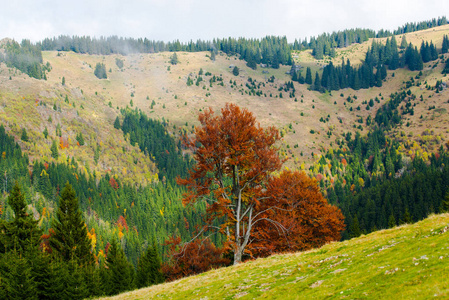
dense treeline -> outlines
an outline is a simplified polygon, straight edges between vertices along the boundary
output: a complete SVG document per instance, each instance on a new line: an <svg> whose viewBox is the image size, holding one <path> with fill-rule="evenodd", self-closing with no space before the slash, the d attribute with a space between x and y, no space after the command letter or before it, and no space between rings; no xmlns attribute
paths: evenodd
<svg viewBox="0 0 449 300"><path fill-rule="evenodd" d="M402 111L402 114L406 114L409 113L413 115L414 113L411 103L411 101L416 100L416 96L409 91L401 91L390 95L390 99L387 103L382 105L376 112L375 121L379 126L387 130L395 126L401 122L401 116L399 112L398 108L401 103L406 102L406 109Z"/></svg>
<svg viewBox="0 0 449 300"><path fill-rule="evenodd" d="M412 71L422 70L424 63L438 59L438 52L436 46L431 42L422 42L420 50L411 44L407 45L404 37L401 46L405 48L403 55L399 56L398 46L394 35L391 39L387 38L385 45L374 41L368 49L364 60L360 66L356 67L352 67L348 58L345 64L343 59L341 66L334 66L332 62L324 67L321 77L317 71L313 81L310 66L306 70L306 77L304 78L300 70L292 75L292 80L297 81L302 84L306 83L310 85L310 89L322 92L337 90L350 87L355 90L361 89L365 89L376 86L381 88L383 80L387 77L387 69L392 70L402 67L407 67ZM443 39L443 44L448 43L447 39Z"/></svg>
<svg viewBox="0 0 449 300"><path fill-rule="evenodd" d="M415 158L401 177L389 179L355 194L343 188L335 188L336 199L346 218L347 231L344 237L353 237L380 229L393 227L399 224L416 222L425 218L431 213L443 212L443 202L449 188L449 158L447 153L432 155L430 166L419 158Z"/></svg>
<svg viewBox="0 0 449 300"><path fill-rule="evenodd" d="M192 163L188 155L184 157L181 147L181 142L176 143L174 139L169 135L165 127L166 123L162 123L156 120L149 119L143 112L135 110L126 109L121 111L124 118L122 124L121 128L125 136L129 135L129 140L132 145L138 144L141 150L146 154L152 156L159 170L160 181L164 177L173 183L177 176L185 177Z"/></svg>
<svg viewBox="0 0 449 300"><path fill-rule="evenodd" d="M299 72L295 77L299 83L311 83L311 89L323 92L326 90L331 91L350 87L355 90L369 88L375 86L382 87L382 81L387 77L387 69L394 70L398 68L400 64L397 43L394 37L387 39L386 44L383 45L374 41L371 46L367 51L365 59L360 67L353 67L348 59L345 64L343 59L341 66L335 67L332 62L324 67L321 79L317 71L315 78L313 86L312 83L311 70L307 67L305 80Z"/></svg>
<svg viewBox="0 0 449 300"><path fill-rule="evenodd" d="M6 194L10 192L15 181L20 183L28 203L33 205L41 229L47 233L51 225L52 211L57 204L60 191L66 182L70 182L79 200L80 206L86 217L86 222L90 232L96 236L94 248L97 253L104 252L107 244L116 233L120 237L128 259L135 264L142 252L143 246L153 240L157 245L159 252L163 253L162 243L170 236L177 234L183 239L189 239L196 226L201 225L204 208L200 205L184 208L178 199L182 198L183 190L170 180L145 187L138 187L122 184L115 176L107 174L99 178L95 173L85 176L78 167L77 162L73 159L66 164L59 164L34 161L30 171L28 158L24 156L14 139L5 133L5 129L0 125L0 170L2 174L0 181L1 190ZM13 211L10 206L0 202L1 206L1 219L8 220L13 219ZM214 242L219 244L218 237L214 237ZM44 196L36 196L36 191Z"/></svg>
<svg viewBox="0 0 449 300"><path fill-rule="evenodd" d="M119 243L115 238L107 246L104 254L97 260L95 256L94 238L89 233L75 193L68 181L58 197L59 203L49 234L41 235L42 232L32 214L28 214L25 196L21 189L20 185L16 182L7 199L9 205L14 212L14 216L9 220L0 219L0 299L82 299L94 296L107 295L112 295L139 287L144 287L164 281L164 276L160 271L161 263L156 247L149 245L139 260L137 270L128 262L123 249L123 241Z"/></svg>
<svg viewBox="0 0 449 300"><path fill-rule="evenodd" d="M189 52L208 51L216 52L218 49L229 55L239 54L241 58L245 60L249 63L263 63L278 69L279 64L291 64L291 49L285 37L268 36L261 39L232 38L216 39L212 41L205 41L199 40L195 42L191 41L186 43L182 43L178 40L173 42L152 41L147 39L121 38L115 36L104 38L93 38L86 36L81 37L77 36L61 36L50 39L48 38L41 42L42 50L49 51L73 51L78 53L101 54L105 55L114 54L120 54L125 55L135 53L155 53L165 51L185 51Z"/></svg>
<svg viewBox="0 0 449 300"><path fill-rule="evenodd" d="M233 38L223 39L214 39L213 44L216 45L217 49L229 54L239 54L241 58L247 61L249 67L254 69L257 64L261 63L274 68L279 68L279 64L288 65L292 65L291 48L287 41L286 37L267 36L267 37L260 39L249 39L241 38L237 39Z"/></svg>
<svg viewBox="0 0 449 300"><path fill-rule="evenodd" d="M324 55L335 57L335 48L343 48L355 43L361 43L366 41L370 38L379 38L388 37L435 27L447 24L447 20L445 16L427 21L407 23L391 33L391 31L381 29L376 34L375 30L355 28L357 29L349 29L331 33L325 33L316 37L311 37L308 43L306 38L304 41L299 40L295 40L292 46L293 51L294 50L312 49L312 54L317 59L323 59Z"/></svg>
<svg viewBox="0 0 449 300"><path fill-rule="evenodd" d="M424 162L421 156L417 156L410 162L404 161L398 150L400 146L398 142L393 141L386 137L383 130L377 127L363 138L358 132L353 139L351 134L347 133L344 140L338 142L342 147L345 143L347 147L327 152L319 161L312 171L322 175L328 172L336 181L327 188L327 195L329 202L337 205L342 211L345 217L346 230L343 234L344 239L371 232L380 229L392 227L405 222L409 223L421 220L431 213L444 211L443 204L449 185L449 155L441 147L439 153L432 154L428 163ZM325 187L323 176L319 175L321 186Z"/></svg>
<svg viewBox="0 0 449 300"><path fill-rule="evenodd" d="M27 74L31 77L38 79L46 79L45 71L47 71L48 66L43 66L42 63L43 62L41 48L39 44L34 45L28 40L24 39L20 44L14 41L8 42L5 47L5 53L0 55L0 61L5 62L8 67L12 68L12 67L16 68L22 72Z"/></svg>

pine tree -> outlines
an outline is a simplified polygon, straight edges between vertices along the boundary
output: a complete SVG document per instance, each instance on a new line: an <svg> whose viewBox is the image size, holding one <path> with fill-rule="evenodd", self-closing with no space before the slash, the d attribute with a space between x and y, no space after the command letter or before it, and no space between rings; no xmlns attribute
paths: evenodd
<svg viewBox="0 0 449 300"><path fill-rule="evenodd" d="M322 87L321 89L321 82L320 77L318 73L319 72L316 72L314 84L314 90L321 91Z"/></svg>
<svg viewBox="0 0 449 300"><path fill-rule="evenodd" d="M133 289L134 274L134 270L133 266L129 263L125 255L123 250L116 240L114 239L109 247L106 262L108 277L107 275L108 281L106 285L106 293L109 295L113 295L129 290Z"/></svg>
<svg viewBox="0 0 449 300"><path fill-rule="evenodd" d="M449 39L447 35L444 35L443 37L442 48L442 52L443 54L448 53L449 47Z"/></svg>
<svg viewBox="0 0 449 300"><path fill-rule="evenodd" d="M443 201L442 202L440 211L443 212L449 212L449 192L447 192L445 197Z"/></svg>
<svg viewBox="0 0 449 300"><path fill-rule="evenodd" d="M50 149L51 151L51 155L54 159L58 159L59 154L58 151L58 147L55 139L54 141L53 139L52 144L52 145Z"/></svg>
<svg viewBox="0 0 449 300"><path fill-rule="evenodd" d="M239 74L239 68L236 66L235 66L232 72L234 76L238 76Z"/></svg>
<svg viewBox="0 0 449 300"><path fill-rule="evenodd" d="M62 85L65 86L65 77L62 77Z"/></svg>
<svg viewBox="0 0 449 300"><path fill-rule="evenodd" d="M50 238L49 242L52 249L65 261L77 260L78 263L82 265L89 265L93 263L93 255L91 252L91 243L87 235L87 229L80 210L78 200L71 185L67 182L61 193L61 197L59 199L59 206L56 214L56 218L53 219L52 226L54 233Z"/></svg>
<svg viewBox="0 0 449 300"><path fill-rule="evenodd" d="M49 133L47 128L46 126L43 132L45 139L47 139Z"/></svg>
<svg viewBox="0 0 449 300"><path fill-rule="evenodd" d="M310 84L312 84L312 79L311 68L309 67L307 67L306 74L305 83Z"/></svg>
<svg viewBox="0 0 449 300"><path fill-rule="evenodd" d="M361 232L357 215L355 215L353 219L351 224L350 229L351 235L350 233L351 238L355 237L359 237L361 234Z"/></svg>
<svg viewBox="0 0 449 300"><path fill-rule="evenodd" d="M85 299L88 295L88 291L84 277L83 270L77 263L77 261L71 260L68 264L68 269L69 275L66 282L64 293L64 298L69 299Z"/></svg>
<svg viewBox="0 0 449 300"><path fill-rule="evenodd" d="M174 53L173 54L170 59L170 63L173 65L179 64L177 63L179 62L178 59L176 52Z"/></svg>
<svg viewBox="0 0 449 300"><path fill-rule="evenodd" d="M136 280L137 288L141 288L164 282L164 276L160 271L161 265L161 261L157 252L157 249L155 245L149 246L139 259L137 267Z"/></svg>
<svg viewBox="0 0 449 300"><path fill-rule="evenodd" d="M402 38L401 42L400 49L404 49L407 48L408 45L405 35L403 35Z"/></svg>
<svg viewBox="0 0 449 300"><path fill-rule="evenodd" d="M82 133L78 133L80 134L77 134L76 139L80 146L83 146L85 144L84 139Z"/></svg>
<svg viewBox="0 0 449 300"><path fill-rule="evenodd" d="M3 255L0 265L1 277L0 288L3 299L38 299L36 282L32 276L31 268L28 262L25 258L21 257L15 252L10 252Z"/></svg>
<svg viewBox="0 0 449 300"><path fill-rule="evenodd" d="M388 221L388 227L391 228L395 227L396 226L396 222L395 218L393 214L391 214Z"/></svg>
<svg viewBox="0 0 449 300"><path fill-rule="evenodd" d="M16 182L8 198L8 202L14 212L14 219L10 222L1 222L0 232L3 232L3 237L4 249L0 249L0 251L10 251L14 250L17 251L18 255L23 255L25 251L35 249L38 247L41 233L41 231L37 226L37 221L34 220L33 217L26 212L26 205L25 198L21 190L17 181Z"/></svg>
<svg viewBox="0 0 449 300"><path fill-rule="evenodd" d="M27 142L28 142L29 139L28 138L26 128L23 128L22 131L21 136L21 140Z"/></svg>

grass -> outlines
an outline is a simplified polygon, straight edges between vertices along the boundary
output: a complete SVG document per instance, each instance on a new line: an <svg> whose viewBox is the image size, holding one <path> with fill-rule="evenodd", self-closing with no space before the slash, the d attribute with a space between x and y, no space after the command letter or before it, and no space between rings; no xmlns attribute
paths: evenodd
<svg viewBox="0 0 449 300"><path fill-rule="evenodd" d="M449 298L449 283L446 278L449 273L449 214L433 215L418 223L375 232L349 241L331 243L319 249L296 253L277 255L244 263L239 265L215 270L176 281L126 293L108 299L281 299L341 299L345 298L356 299L426 299L430 298L445 299Z"/></svg>

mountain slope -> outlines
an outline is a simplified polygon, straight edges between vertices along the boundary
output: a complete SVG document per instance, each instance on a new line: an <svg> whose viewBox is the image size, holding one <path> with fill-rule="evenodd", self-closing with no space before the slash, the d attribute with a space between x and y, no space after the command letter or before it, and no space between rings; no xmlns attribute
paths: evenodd
<svg viewBox="0 0 449 300"><path fill-rule="evenodd" d="M322 299L328 297L335 298L368 299L389 299L396 297L407 299L424 299L432 297L443 299L449 297L449 284L446 279L449 269L449 214L432 215L432 216L418 223L380 231L348 241L331 243L320 248L306 252L278 255L212 271L173 282L159 285L119 295L108 299L230 299L238 298L245 299L261 298L266 299Z"/></svg>

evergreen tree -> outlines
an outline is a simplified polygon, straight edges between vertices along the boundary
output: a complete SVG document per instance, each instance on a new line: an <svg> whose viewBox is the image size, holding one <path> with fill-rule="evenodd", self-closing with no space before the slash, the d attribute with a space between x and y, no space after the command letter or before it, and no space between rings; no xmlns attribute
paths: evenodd
<svg viewBox="0 0 449 300"><path fill-rule="evenodd" d="M236 66L234 67L232 72L234 76L238 76L239 74L239 68Z"/></svg>
<svg viewBox="0 0 449 300"><path fill-rule="evenodd" d="M160 271L161 265L161 261L157 252L157 249L155 245L149 246L139 259L137 267L136 280L137 288L141 288L164 282L164 275Z"/></svg>
<svg viewBox="0 0 449 300"><path fill-rule="evenodd" d="M400 49L404 49L407 48L408 45L405 35L403 35L402 38L401 42Z"/></svg>
<svg viewBox="0 0 449 300"><path fill-rule="evenodd" d="M176 51L175 54L174 52L170 59L170 63L173 65L175 65L179 63L177 53L176 55Z"/></svg>
<svg viewBox="0 0 449 300"><path fill-rule="evenodd" d="M87 234L87 229L80 210L78 200L71 185L67 182L61 193L58 209L52 223L52 227L54 231L49 240L50 246L64 261L76 260L80 265L88 265L92 264L94 259L91 250L92 246Z"/></svg>
<svg viewBox="0 0 449 300"><path fill-rule="evenodd" d="M442 49L442 54L448 53L449 47L449 39L447 35L445 35L443 36Z"/></svg>
<svg viewBox="0 0 449 300"><path fill-rule="evenodd" d="M120 129L120 120L118 116L117 115L117 119L116 117L114 123L114 128L116 129Z"/></svg>
<svg viewBox="0 0 449 300"><path fill-rule="evenodd" d="M315 77L314 85L313 89L319 91L321 91L322 87L321 86L321 82L320 77L317 71Z"/></svg>
<svg viewBox="0 0 449 300"><path fill-rule="evenodd" d="M45 139L47 139L49 133L47 128L46 126L43 132Z"/></svg>
<svg viewBox="0 0 449 300"><path fill-rule="evenodd" d="M58 151L58 147L55 139L54 141L53 139L52 144L52 145L50 149L51 151L51 155L54 159L58 159L59 154Z"/></svg>
<svg viewBox="0 0 449 300"><path fill-rule="evenodd" d="M355 237L359 237L362 233L361 232L359 223L357 215L355 215L353 219L351 224L350 229L351 235L350 233L351 238Z"/></svg>
<svg viewBox="0 0 449 300"><path fill-rule="evenodd" d="M62 85L65 86L65 77L62 77Z"/></svg>
<svg viewBox="0 0 449 300"><path fill-rule="evenodd" d="M88 295L88 290L84 276L84 268L82 268L78 265L77 261L72 260L68 262L68 268L69 276L65 277L67 278L65 286L64 295L66 299L85 299Z"/></svg>
<svg viewBox="0 0 449 300"><path fill-rule="evenodd" d="M312 79L311 68L309 67L307 67L306 74L305 83L310 84L312 84Z"/></svg>
<svg viewBox="0 0 449 300"><path fill-rule="evenodd" d="M94 71L94 75L99 79L107 79L107 74L105 64L101 63L97 63Z"/></svg>
<svg viewBox="0 0 449 300"><path fill-rule="evenodd" d="M21 140L27 142L28 142L29 139L28 138L26 128L23 128L22 131L21 136Z"/></svg>
<svg viewBox="0 0 449 300"><path fill-rule="evenodd" d="M395 218L393 214L391 214L388 221L388 227L391 228L395 227L396 226L396 222Z"/></svg>
<svg viewBox="0 0 449 300"><path fill-rule="evenodd" d="M85 144L84 139L82 133L78 133L80 134L77 134L76 139L80 146L83 146Z"/></svg>
<svg viewBox="0 0 449 300"><path fill-rule="evenodd" d="M447 192L443 201L442 202L440 211L443 212L449 212L449 192Z"/></svg>
<svg viewBox="0 0 449 300"><path fill-rule="evenodd" d="M108 250L106 261L107 271L108 275L107 277L108 281L106 284L106 293L109 295L114 295L126 291L133 289L134 274L134 270L133 266L129 263L125 255L123 250L116 240L114 239L111 244Z"/></svg>
<svg viewBox="0 0 449 300"><path fill-rule="evenodd" d="M26 259L20 256L15 252L10 252L3 255L0 264L1 277L0 284L0 296L4 299L38 299L37 287L33 277L32 276L31 267Z"/></svg>
<svg viewBox="0 0 449 300"><path fill-rule="evenodd" d="M26 212L26 205L25 198L21 190L17 181L16 181L12 190L8 198L8 202L14 213L14 219L10 222L4 222L0 223L0 231L3 235L2 242L4 245L0 251L0 252L16 250L19 255L23 255L25 251L35 249L38 247L40 239L41 231L37 226L37 221L34 220L33 217Z"/></svg>

